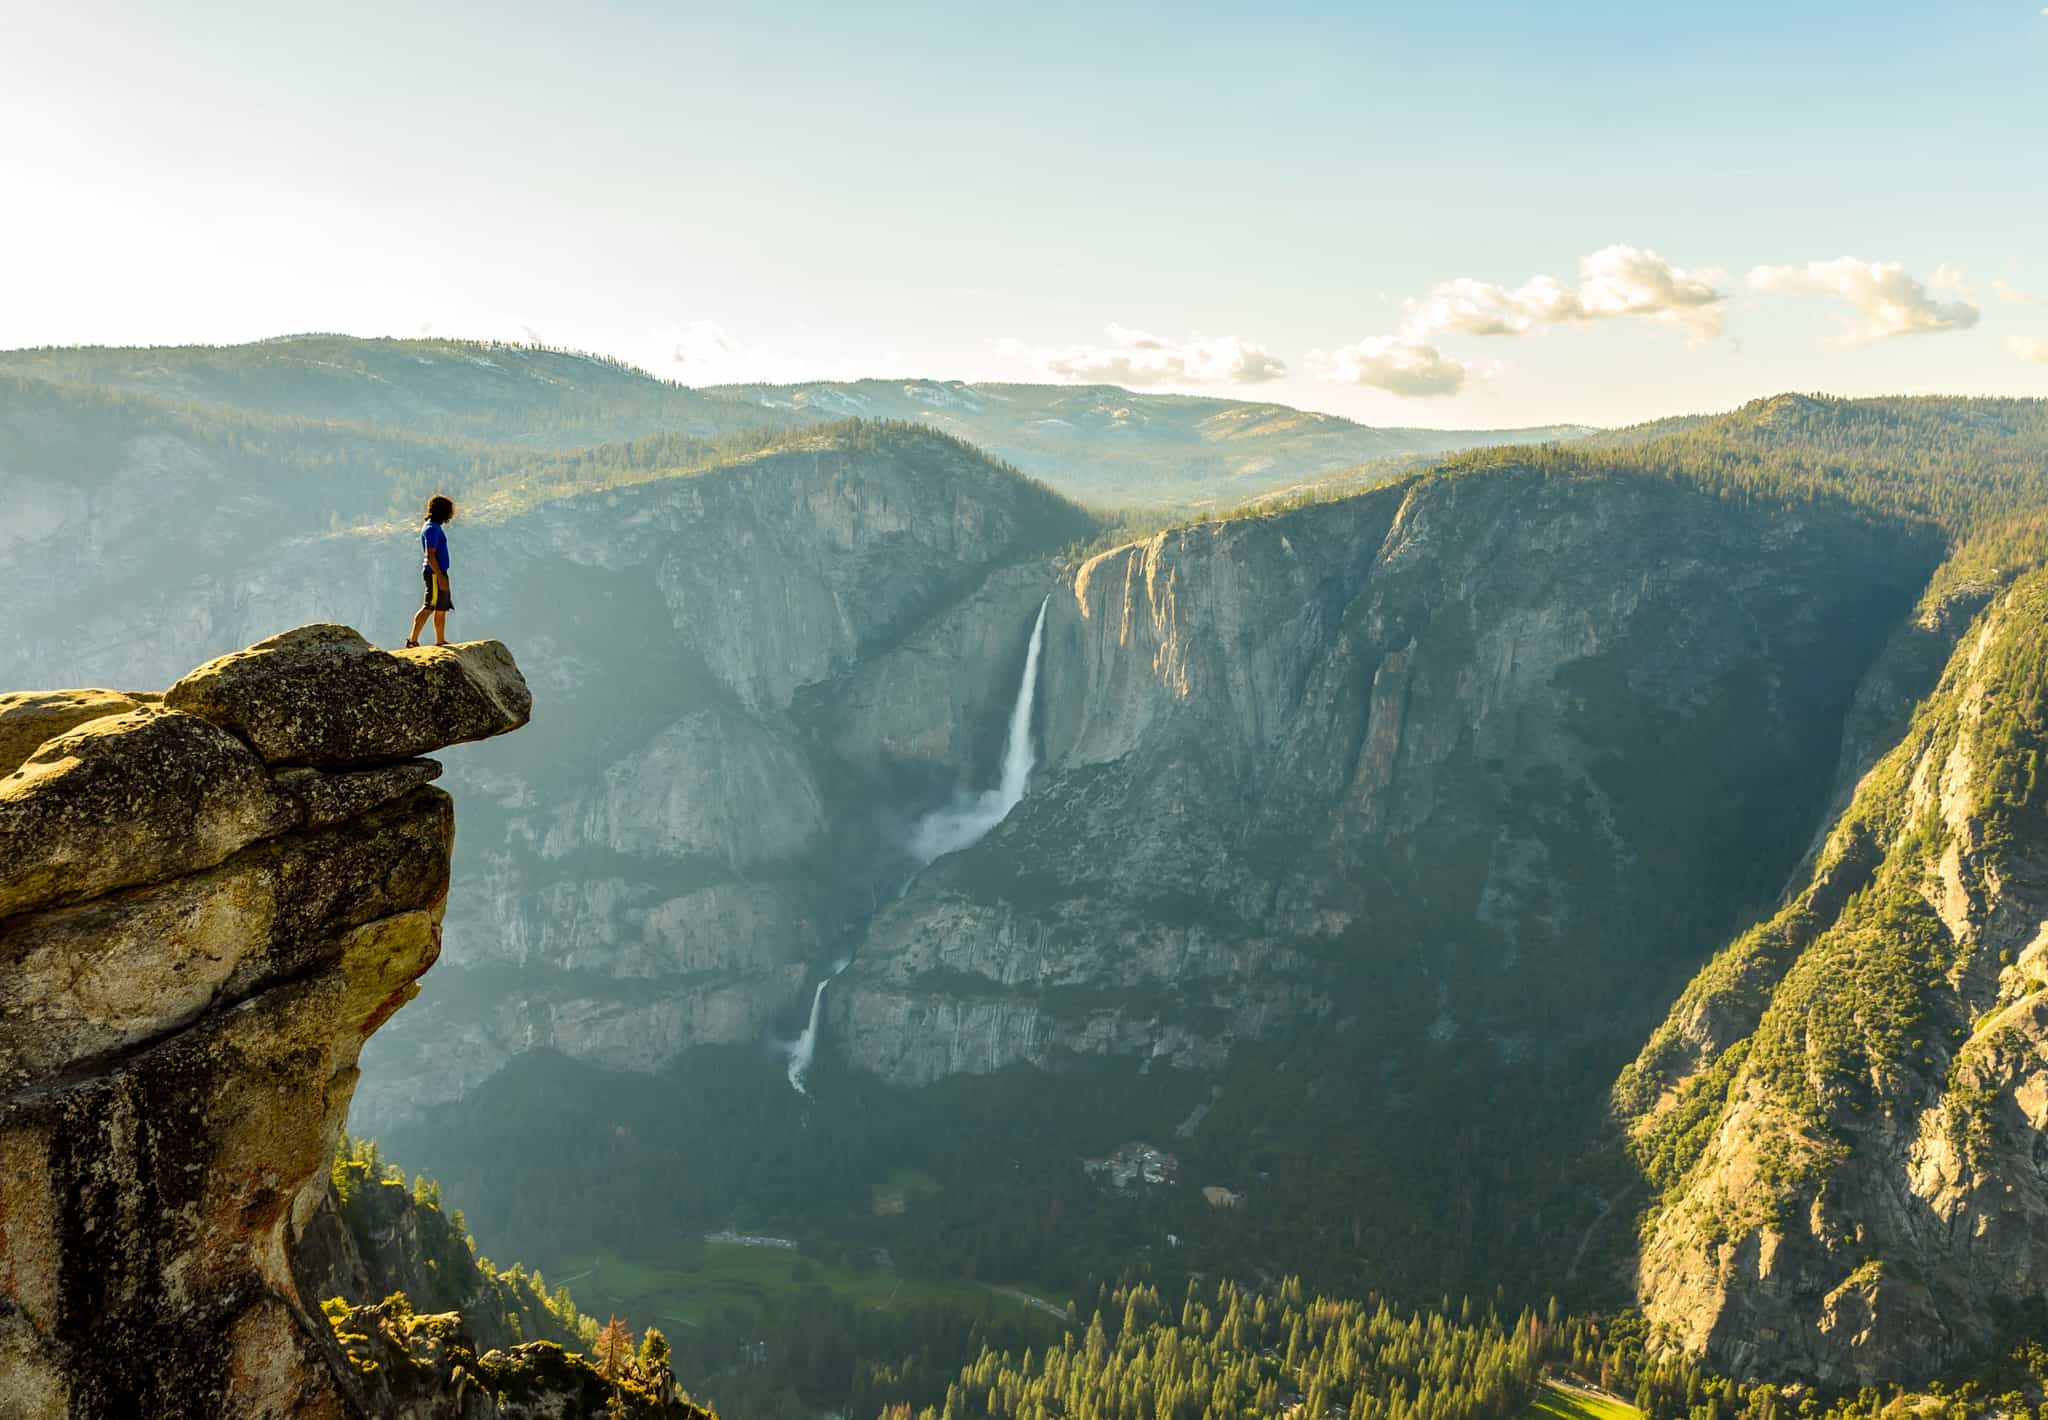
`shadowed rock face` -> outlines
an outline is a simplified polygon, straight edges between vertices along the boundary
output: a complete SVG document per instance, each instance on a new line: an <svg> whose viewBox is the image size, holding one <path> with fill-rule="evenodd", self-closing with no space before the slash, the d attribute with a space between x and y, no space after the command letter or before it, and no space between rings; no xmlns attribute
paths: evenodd
<svg viewBox="0 0 2048 1420"><path fill-rule="evenodd" d="M399 656L376 651L344 627L310 627L277 638L188 676L173 707L107 691L0 698L0 748L20 764L0 784L0 1310L0 1413L10 1417L359 1416L366 1402L325 1321L302 1302L287 1259L326 1193L327 1167L355 1085L361 1043L409 998L438 953L453 834L452 800L427 784L439 767L411 754L516 728L531 702L507 651L488 641Z"/></svg>

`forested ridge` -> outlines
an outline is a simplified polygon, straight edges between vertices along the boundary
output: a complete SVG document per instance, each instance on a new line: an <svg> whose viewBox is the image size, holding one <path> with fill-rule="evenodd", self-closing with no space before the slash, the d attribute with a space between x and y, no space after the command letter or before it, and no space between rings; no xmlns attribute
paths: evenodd
<svg viewBox="0 0 2048 1420"><path fill-rule="evenodd" d="M1191 1282L1178 1309L1163 1303L1157 1288L1143 1283L1119 1286L1078 1336L1071 1333L1038 1356L986 1350L958 1376L941 1404L918 1412L920 1420L958 1420L981 1415L1031 1420L1060 1415L1080 1420L1218 1420L1250 1414L1276 1415L1300 1406L1310 1420L1341 1413L1355 1420L1504 1420L1528 1398L1549 1345L1549 1328L1531 1312L1510 1322L1493 1315L1476 1316L1468 1302L1456 1320L1440 1312L1398 1314L1386 1304L1306 1296L1298 1279L1287 1279L1270 1298L1224 1282L1209 1290Z"/></svg>
<svg viewBox="0 0 2048 1420"><path fill-rule="evenodd" d="M1693 485L1722 498L1784 506L1829 505L1930 528L1945 538L1953 555L1936 580L1935 590L1963 579L1992 575L2009 579L2048 559L2048 399L1979 399L1933 396L1852 399L1787 393L1751 402L1726 414L1658 422L1593 437L1570 445L1475 451L1446 463L1445 471L1511 466L1551 475L1616 473L1667 478Z"/></svg>
<svg viewBox="0 0 2048 1420"><path fill-rule="evenodd" d="M1956 533L2048 498L2048 399L1972 398L1937 396L1860 398L1783 394L1750 402L1726 414L1656 422L1592 437L1572 449L1590 463L1685 476L1721 492L1758 494L1783 501L1830 492L1881 512L1930 518ZM1484 463L1490 454L1472 454L1458 463ZM1546 453L1527 461L1546 462Z"/></svg>
<svg viewBox="0 0 2048 1420"><path fill-rule="evenodd" d="M611 357L529 342L402 339L303 334L233 346L53 347L0 351L0 379L28 377L70 389L118 392L196 411L265 419L308 419L514 450L535 456L675 434L713 442L728 436L807 428L846 419L907 423L960 437L1087 500L1186 509L1263 491L1321 471L1387 455L1424 457L1476 443L1574 436L1578 428L1463 431L1376 428L1287 406L1073 384L990 384L913 379L788 386L687 387ZM6 425L6 390L0 386L0 430Z"/></svg>
<svg viewBox="0 0 2048 1420"><path fill-rule="evenodd" d="M651 1325L636 1337L624 1319L614 1316L603 1325L579 1312L565 1285L549 1290L541 1274L516 1264L501 1270L479 1254L462 1210L445 1208L440 1182L416 1175L409 1185L403 1170L385 1158L376 1141L343 1136L330 1167L328 1201L341 1232L323 1231L324 1211L300 1242L294 1261L301 1285L330 1325L341 1354L357 1373L373 1404L400 1405L414 1392L479 1384L501 1402L548 1397L578 1413L594 1413L593 1402L612 1415L647 1420L709 1420L709 1413L691 1403L677 1382L669 1341Z"/></svg>
<svg viewBox="0 0 2048 1420"><path fill-rule="evenodd" d="M0 371L76 388L121 392L190 408L261 418L335 420L446 439L543 449L585 446L671 432L707 437L755 429L785 428L797 421L738 399L695 391L610 357L535 344L434 338L402 339L306 334L230 346L52 347L0 351Z"/></svg>
<svg viewBox="0 0 2048 1420"><path fill-rule="evenodd" d="M1958 1420L1989 1416L2048 1420L2048 1344L2007 1338L1994 1360L1969 1377L1926 1385L1825 1393L1764 1377L1736 1379L1712 1374L1687 1359L1656 1356L1640 1315L1567 1315L1556 1301L1509 1316L1468 1299L1405 1312L1376 1297L1359 1300L1306 1295L1297 1278L1260 1290L1190 1282L1177 1310L1149 1283L1127 1282L1104 1292L1087 1326L1039 1352L986 1348L948 1384L943 1400L921 1406L901 1399L884 1404L878 1420L1233 1420L1237 1417L1288 1415L1307 1420L1492 1420L1587 1412L1530 1407L1547 1382L1610 1398L1606 1413L1637 1411L1642 1420L1865 1420L1918 1414Z"/></svg>
<svg viewBox="0 0 2048 1420"><path fill-rule="evenodd" d="M1542 477L1654 477L1699 489L1721 499L1776 508L1816 507L1904 524L1945 540L1955 554L1940 581L1994 571L2011 575L2042 563L2048 545L2048 399L1928 396L1864 398L1782 394L1758 399L1723 414L1667 419L1561 442L1504 445L1468 450L1426 465L1389 463L1331 472L1311 484L1254 499L1216 517L1259 516L1351 496L1402 478L1511 470ZM1171 523L1141 510L1120 510L1105 520L1113 531L1144 536Z"/></svg>
<svg viewBox="0 0 2048 1420"><path fill-rule="evenodd" d="M700 473L778 451L836 448L975 460L1041 489L1046 486L952 435L915 423L837 419L797 427L769 426L706 434L670 429L602 443L538 449L356 419L252 412L115 389L64 385L11 372L0 363L0 457L7 472L90 492L105 487L136 443L174 443L212 464L223 484L217 497L258 499L290 510L283 527L301 534L414 521L428 496L440 491L457 499L471 522L512 514L540 502ZM1077 526L1089 525L1077 509Z"/></svg>
<svg viewBox="0 0 2048 1420"><path fill-rule="evenodd" d="M501 1270L478 1252L462 1209L444 1206L441 1183L416 1175L409 1184L402 1168L384 1158L376 1141L343 1136L330 1170L330 1185L343 1223L357 1239L370 1240L398 1231L397 1223L418 1240L421 1255L404 1261L415 1270L408 1301L422 1312L484 1308L487 1314L501 1316L513 1338L587 1345L595 1341L599 1323L579 1313L565 1286L550 1290L541 1274L516 1264Z"/></svg>

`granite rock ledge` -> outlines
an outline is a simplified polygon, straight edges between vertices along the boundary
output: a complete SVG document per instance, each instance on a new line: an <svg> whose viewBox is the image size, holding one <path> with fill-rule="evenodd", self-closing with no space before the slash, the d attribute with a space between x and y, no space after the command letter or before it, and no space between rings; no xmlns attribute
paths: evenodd
<svg viewBox="0 0 2048 1420"><path fill-rule="evenodd" d="M453 805L422 752L518 729L532 701L509 651L495 640L387 653L345 627L311 625L198 668L163 696L89 689L0 696L0 1241L0 1415L35 1420L125 1416L357 1417L375 1413L327 1324L295 1285L290 1256L327 1190L327 1165L348 1109L362 1042L405 1003L438 955L453 836Z"/></svg>

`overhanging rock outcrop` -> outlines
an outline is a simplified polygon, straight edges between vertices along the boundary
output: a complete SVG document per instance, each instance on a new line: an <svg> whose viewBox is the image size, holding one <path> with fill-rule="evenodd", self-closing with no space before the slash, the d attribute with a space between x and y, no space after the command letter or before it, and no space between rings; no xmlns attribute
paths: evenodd
<svg viewBox="0 0 2048 1420"><path fill-rule="evenodd" d="M386 653L343 626L300 628L194 671L163 697L103 690L0 696L0 1236L0 1415L10 1417L362 1416L364 1399L324 1320L298 1294L288 1257L322 1198L364 1040L409 998L438 953L453 834L452 800L430 784L439 767L418 754L524 725L532 702L510 654L496 641Z"/></svg>

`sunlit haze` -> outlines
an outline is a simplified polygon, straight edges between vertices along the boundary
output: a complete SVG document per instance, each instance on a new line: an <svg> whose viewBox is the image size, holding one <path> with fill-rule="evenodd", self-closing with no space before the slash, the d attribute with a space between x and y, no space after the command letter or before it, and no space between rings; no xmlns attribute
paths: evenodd
<svg viewBox="0 0 2048 1420"><path fill-rule="evenodd" d="M1669 6L1038 6L364 5L328 12L243 4L13 6L0 47L0 122L9 132L0 345L238 342L299 330L531 340L609 353L686 384L887 376L1103 382L1289 402L1383 424L1615 423L1736 403L1775 390L2048 394L2048 16L2036 0L1991 3Z"/></svg>

